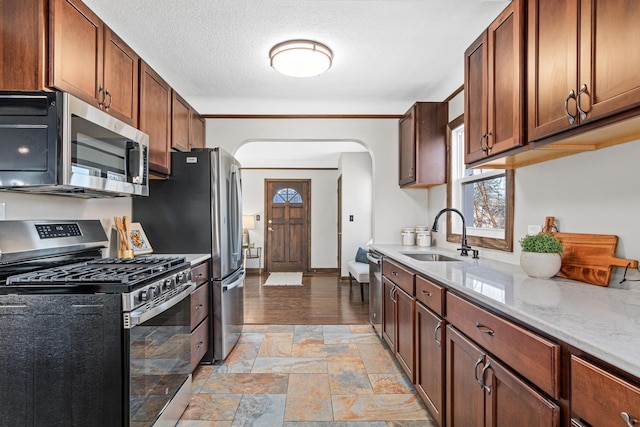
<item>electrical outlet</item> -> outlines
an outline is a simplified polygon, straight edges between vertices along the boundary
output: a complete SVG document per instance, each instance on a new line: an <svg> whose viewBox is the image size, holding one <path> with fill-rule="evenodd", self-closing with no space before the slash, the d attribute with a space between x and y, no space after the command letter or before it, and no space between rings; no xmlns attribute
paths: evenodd
<svg viewBox="0 0 640 427"><path fill-rule="evenodd" d="M0 203L0 220L5 220L6 218L6 203L2 202L4 203Z"/></svg>
<svg viewBox="0 0 640 427"><path fill-rule="evenodd" d="M538 225L529 225L527 234L529 235L533 235L537 234L542 230L542 226Z"/></svg>

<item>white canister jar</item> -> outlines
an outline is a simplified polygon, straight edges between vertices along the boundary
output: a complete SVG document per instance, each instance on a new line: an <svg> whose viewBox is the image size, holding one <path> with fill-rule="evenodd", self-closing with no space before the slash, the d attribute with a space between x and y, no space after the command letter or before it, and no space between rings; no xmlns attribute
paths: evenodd
<svg viewBox="0 0 640 427"><path fill-rule="evenodd" d="M416 236L417 246L423 247L427 247L431 246L431 235L429 231L421 231L416 233Z"/></svg>
<svg viewBox="0 0 640 427"><path fill-rule="evenodd" d="M415 236L416 236L414 228L406 227L408 228L403 228L403 230L401 234L402 238L402 245L408 246L412 246L415 245Z"/></svg>
<svg viewBox="0 0 640 427"><path fill-rule="evenodd" d="M415 229L416 234L422 232L430 231L428 226L416 226Z"/></svg>

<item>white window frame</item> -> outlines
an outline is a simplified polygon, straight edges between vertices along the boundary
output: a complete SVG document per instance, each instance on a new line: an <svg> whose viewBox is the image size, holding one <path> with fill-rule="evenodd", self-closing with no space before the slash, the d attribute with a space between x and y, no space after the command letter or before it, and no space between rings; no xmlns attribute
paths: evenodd
<svg viewBox="0 0 640 427"><path fill-rule="evenodd" d="M513 233L513 184L514 175L513 171L498 169L477 169L472 176L465 176L466 167L464 163L464 125L462 115L448 124L449 162L448 197L447 206L455 208L463 212L462 201L462 185L474 182L501 176L505 176L507 188L505 196L507 205L506 210L505 229L494 230L470 226L472 219L467 220L467 234L468 240L471 245L507 251L513 251L512 237ZM462 223L455 220L447 222L447 240L453 242L460 242Z"/></svg>

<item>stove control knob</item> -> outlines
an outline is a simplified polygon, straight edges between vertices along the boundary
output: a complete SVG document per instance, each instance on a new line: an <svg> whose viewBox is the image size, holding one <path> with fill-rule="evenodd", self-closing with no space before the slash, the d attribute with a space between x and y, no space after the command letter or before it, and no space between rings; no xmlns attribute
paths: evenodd
<svg viewBox="0 0 640 427"><path fill-rule="evenodd" d="M149 295L147 290L146 289L139 292L138 297L139 302L143 302L148 300L149 299Z"/></svg>
<svg viewBox="0 0 640 427"><path fill-rule="evenodd" d="M187 282L192 281L193 275L192 276L192 272L193 271L189 270L185 272L186 280Z"/></svg>
<svg viewBox="0 0 640 427"><path fill-rule="evenodd" d="M164 280L162 287L163 292L164 291L167 291L175 288L175 279L172 277Z"/></svg>

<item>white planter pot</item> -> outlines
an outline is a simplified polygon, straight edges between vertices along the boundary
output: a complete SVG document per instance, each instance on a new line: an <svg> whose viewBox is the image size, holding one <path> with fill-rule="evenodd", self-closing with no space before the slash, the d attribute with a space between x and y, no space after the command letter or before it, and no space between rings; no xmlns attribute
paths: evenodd
<svg viewBox="0 0 640 427"><path fill-rule="evenodd" d="M527 275L534 278L542 278L546 279L554 276L559 272L561 265L561 254L543 253L521 252L520 265Z"/></svg>

